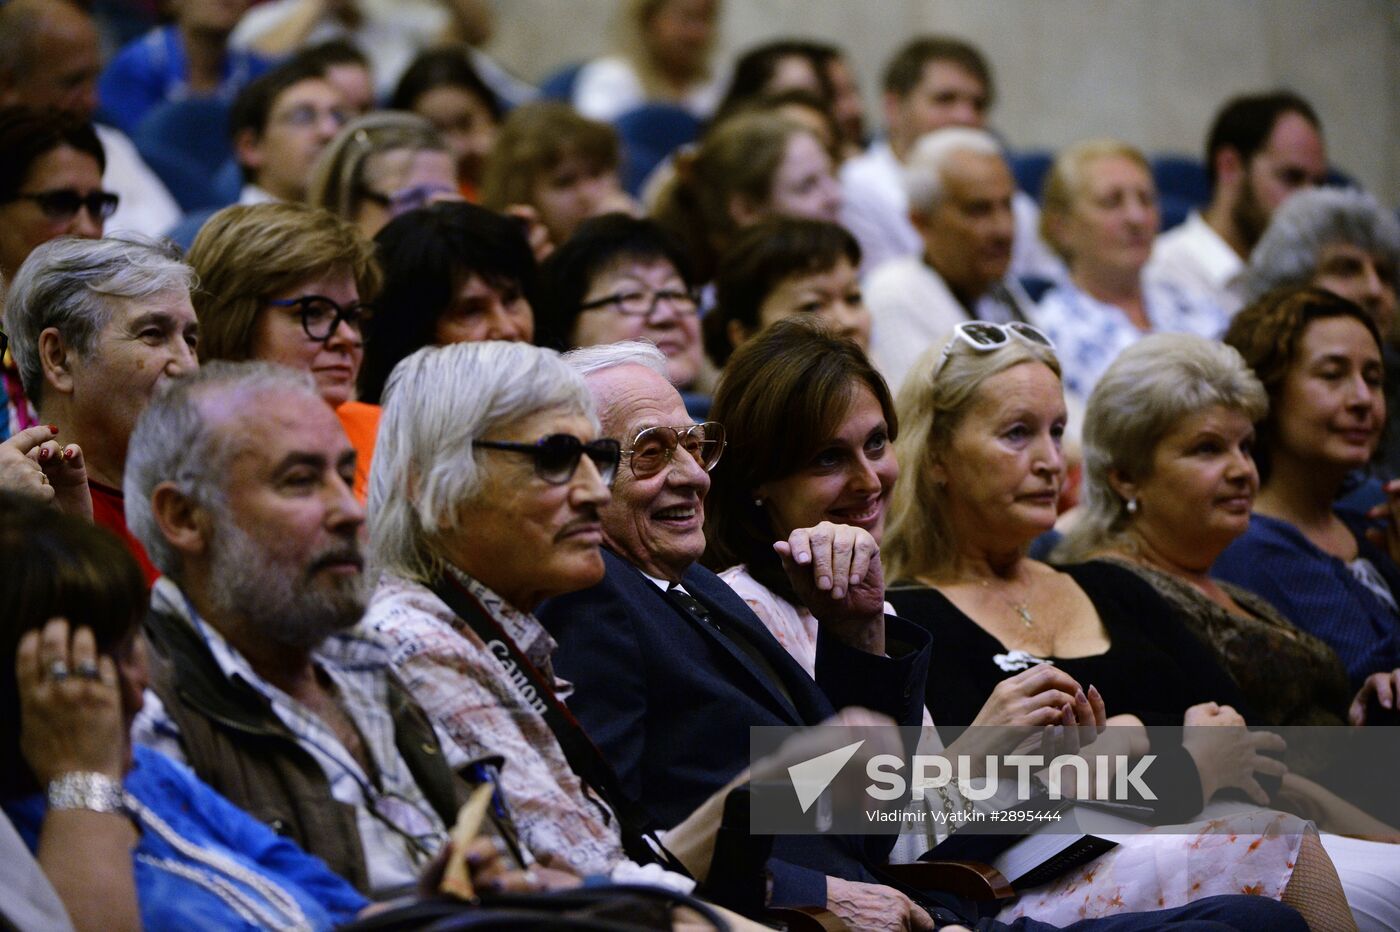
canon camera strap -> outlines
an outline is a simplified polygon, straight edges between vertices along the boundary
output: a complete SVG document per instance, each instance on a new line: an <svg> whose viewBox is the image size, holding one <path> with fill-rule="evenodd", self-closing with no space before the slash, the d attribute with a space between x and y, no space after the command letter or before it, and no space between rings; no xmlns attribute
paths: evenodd
<svg viewBox="0 0 1400 932"><path fill-rule="evenodd" d="M577 776L609 806L617 817L623 847L629 858L639 863L658 863L669 870L689 877L689 871L661 842L654 821L621 789L617 776L575 717L557 697L552 685L473 596L454 579L439 577L428 587L479 636L511 680L526 694L534 693L533 708L541 714L558 741L568 764Z"/></svg>

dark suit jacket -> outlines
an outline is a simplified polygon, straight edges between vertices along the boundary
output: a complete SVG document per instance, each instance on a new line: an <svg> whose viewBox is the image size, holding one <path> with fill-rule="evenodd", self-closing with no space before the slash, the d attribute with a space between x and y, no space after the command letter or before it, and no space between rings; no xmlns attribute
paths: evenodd
<svg viewBox="0 0 1400 932"><path fill-rule="evenodd" d="M819 635L815 682L772 636L744 601L713 573L697 565L684 573L682 586L709 610L717 627L700 622L680 608L631 564L605 549L606 578L593 588L550 600L536 613L560 644L555 657L556 672L576 685L568 704L618 774L624 788L666 827L678 823L749 764L749 727L815 725L850 704L888 714L901 724L919 726L931 643L927 633L900 618L886 617L889 657L878 657ZM774 865L774 905L824 904L824 874L875 883L867 866L883 861L894 838L845 839L820 836L778 838ZM783 683L787 696L732 638L745 636Z"/></svg>

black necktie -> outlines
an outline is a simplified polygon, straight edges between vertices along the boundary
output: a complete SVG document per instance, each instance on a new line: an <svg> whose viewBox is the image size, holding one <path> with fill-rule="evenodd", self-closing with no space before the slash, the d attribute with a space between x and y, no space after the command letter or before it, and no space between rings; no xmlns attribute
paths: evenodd
<svg viewBox="0 0 1400 932"><path fill-rule="evenodd" d="M772 665L741 628L728 629L717 621L708 608L675 583L671 583L665 593L668 598L694 619L712 628L746 656L760 670L771 685L791 704L792 700L790 692Z"/></svg>
<svg viewBox="0 0 1400 932"><path fill-rule="evenodd" d="M706 607L687 592L676 583L671 583L666 592L667 597L693 618L723 633L724 629L714 619L712 614Z"/></svg>

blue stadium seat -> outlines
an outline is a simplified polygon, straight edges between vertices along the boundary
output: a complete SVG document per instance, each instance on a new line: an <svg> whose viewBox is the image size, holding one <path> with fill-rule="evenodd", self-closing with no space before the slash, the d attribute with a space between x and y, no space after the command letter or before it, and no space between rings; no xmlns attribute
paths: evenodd
<svg viewBox="0 0 1400 932"><path fill-rule="evenodd" d="M578 75L585 62L576 62L565 66L552 73L542 81L539 87L539 93L540 99L571 103L573 98L574 90Z"/></svg>
<svg viewBox="0 0 1400 932"><path fill-rule="evenodd" d="M1162 229L1167 230L1183 222L1192 210L1202 209L1208 203L1210 196L1210 182L1204 166L1199 158L1180 155L1159 155L1151 159L1152 172L1159 196L1162 219Z"/></svg>
<svg viewBox="0 0 1400 932"><path fill-rule="evenodd" d="M656 166L679 148L698 139L701 128L700 120L682 107L666 104L647 104L621 115L614 123L622 144L623 160L623 183L626 190L635 196L639 194L644 183Z"/></svg>
<svg viewBox="0 0 1400 932"><path fill-rule="evenodd" d="M211 184L217 172L232 155L228 129L229 104L211 99L193 99L162 104L144 118L133 135L133 141L143 158L168 186L178 202L187 211L217 205L218 197Z"/></svg>
<svg viewBox="0 0 1400 932"><path fill-rule="evenodd" d="M1033 197L1039 203L1041 195L1044 177L1053 163L1053 153L1046 151L1032 150L1023 152L1008 152L1008 160L1018 189Z"/></svg>

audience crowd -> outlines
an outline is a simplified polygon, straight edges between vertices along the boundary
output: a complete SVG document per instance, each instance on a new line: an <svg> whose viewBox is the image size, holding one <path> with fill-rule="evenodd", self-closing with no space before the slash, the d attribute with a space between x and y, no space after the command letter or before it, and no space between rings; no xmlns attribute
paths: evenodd
<svg viewBox="0 0 1400 932"><path fill-rule="evenodd" d="M1205 192L1167 228L1157 161L1124 139L1085 138L1048 157L1037 191L991 122L1001 86L982 50L954 35L916 35L888 53L875 128L840 47L789 35L719 60L720 0L619 0L613 51L530 86L481 50L509 7L484 0L180 0L159 21L128 4L124 45L105 35L80 0L11 0L0 5L0 563L0 925L26 930L415 928L446 910L559 909L594 896L668 927L910 929L1400 929L1400 810L1389 787L1400 750L1400 374L1400 215L1331 169L1322 115L1292 90L1226 88L1201 146ZM1153 831L1023 890L986 868L918 860L951 830L904 825L902 835L752 834L749 794L827 748L811 732L751 761L751 727L921 725L923 754L1010 753L1032 729L1069 751L1151 754L1176 776L1146 821L1211 825L1224 844ZM1326 725L1335 755L1287 757L1273 726ZM992 803L952 786L921 804L972 815ZM463 903L435 897L441 883L478 892Z"/></svg>

